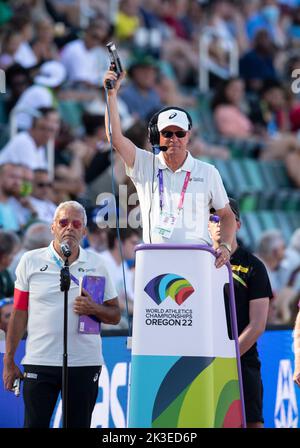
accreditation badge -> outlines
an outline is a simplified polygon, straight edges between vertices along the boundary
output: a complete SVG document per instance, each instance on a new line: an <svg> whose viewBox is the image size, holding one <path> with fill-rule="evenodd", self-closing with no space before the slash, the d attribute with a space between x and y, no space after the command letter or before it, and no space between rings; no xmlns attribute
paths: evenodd
<svg viewBox="0 0 300 448"><path fill-rule="evenodd" d="M154 233L159 234L159 235L169 239L171 236L175 227L176 221L178 215L166 212L162 212L160 215L160 219L158 224L154 227Z"/></svg>

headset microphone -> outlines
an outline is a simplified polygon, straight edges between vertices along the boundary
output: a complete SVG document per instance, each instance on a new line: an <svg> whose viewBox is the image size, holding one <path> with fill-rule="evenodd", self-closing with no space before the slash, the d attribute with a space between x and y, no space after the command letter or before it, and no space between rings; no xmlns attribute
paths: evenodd
<svg viewBox="0 0 300 448"><path fill-rule="evenodd" d="M160 151L165 152L169 149L168 148L167 146L163 146L155 145L153 146L155 154L158 154Z"/></svg>

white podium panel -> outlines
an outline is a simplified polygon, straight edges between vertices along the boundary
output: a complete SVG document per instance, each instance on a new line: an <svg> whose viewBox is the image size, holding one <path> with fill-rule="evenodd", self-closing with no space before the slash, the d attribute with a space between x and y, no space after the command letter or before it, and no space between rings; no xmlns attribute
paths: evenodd
<svg viewBox="0 0 300 448"><path fill-rule="evenodd" d="M244 426L244 416L238 355L237 334L231 270L226 267L215 269L215 258L210 248L201 246L143 245L138 248L136 254L135 292L133 322L131 379L130 383L128 427L237 427ZM225 308L224 288L227 288L231 306L232 327L234 339L230 338Z"/></svg>

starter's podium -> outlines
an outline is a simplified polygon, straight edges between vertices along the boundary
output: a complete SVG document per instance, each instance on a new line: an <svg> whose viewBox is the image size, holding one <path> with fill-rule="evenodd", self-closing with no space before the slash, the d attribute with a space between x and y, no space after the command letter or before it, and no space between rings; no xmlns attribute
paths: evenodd
<svg viewBox="0 0 300 448"><path fill-rule="evenodd" d="M237 427L245 426L245 419L239 356L232 275L230 267L214 268L215 258L213 250L209 246L191 245L180 246L159 244L160 245L142 245L137 248L136 257L135 290L132 344L132 360L128 412L128 427L187 428ZM229 307L231 312L226 312L224 289L229 288L230 294Z"/></svg>

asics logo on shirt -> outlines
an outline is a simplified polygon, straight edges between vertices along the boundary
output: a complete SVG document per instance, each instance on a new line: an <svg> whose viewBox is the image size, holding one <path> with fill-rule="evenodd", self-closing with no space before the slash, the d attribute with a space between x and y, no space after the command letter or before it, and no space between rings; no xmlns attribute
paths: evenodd
<svg viewBox="0 0 300 448"><path fill-rule="evenodd" d="M43 272L47 270L48 269L48 265L46 264L44 267L40 268L40 271Z"/></svg>

